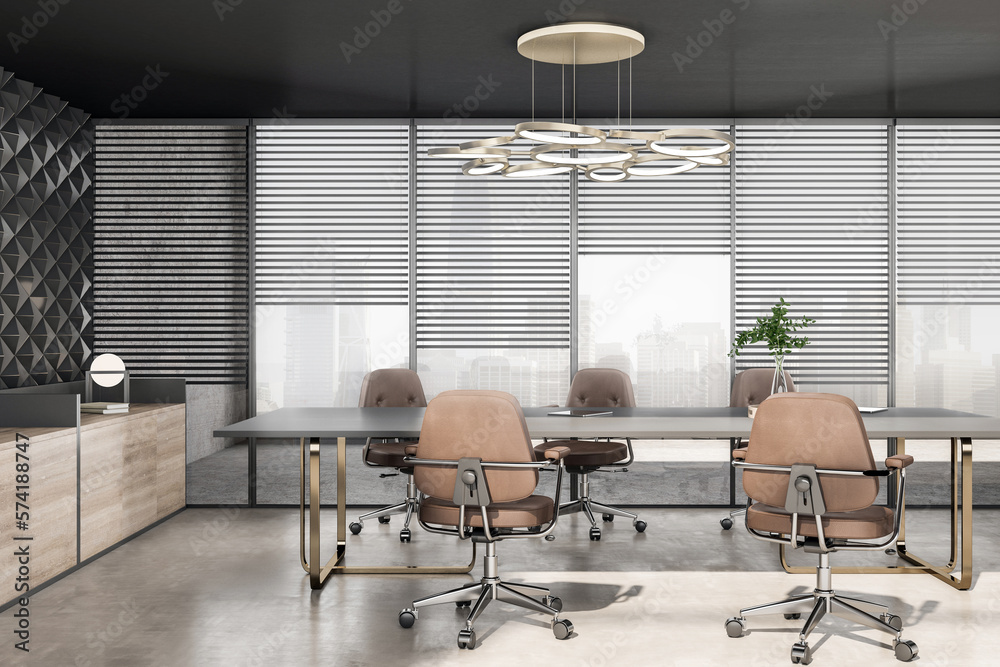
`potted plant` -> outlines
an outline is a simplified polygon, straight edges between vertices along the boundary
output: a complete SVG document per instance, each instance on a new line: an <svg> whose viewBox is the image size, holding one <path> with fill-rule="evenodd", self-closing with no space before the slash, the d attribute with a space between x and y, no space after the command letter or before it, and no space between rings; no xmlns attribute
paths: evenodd
<svg viewBox="0 0 1000 667"><path fill-rule="evenodd" d="M747 345L763 341L767 342L769 351L775 362L775 373L772 385L772 393L787 391L783 367L784 355L791 353L793 349L801 349L809 343L808 337L797 337L792 334L815 323L814 319L803 317L798 321L787 317L788 303L781 297L779 303L771 308L772 313L770 317L758 317L754 327L738 334L733 342L729 355L731 357L738 356L742 348Z"/></svg>

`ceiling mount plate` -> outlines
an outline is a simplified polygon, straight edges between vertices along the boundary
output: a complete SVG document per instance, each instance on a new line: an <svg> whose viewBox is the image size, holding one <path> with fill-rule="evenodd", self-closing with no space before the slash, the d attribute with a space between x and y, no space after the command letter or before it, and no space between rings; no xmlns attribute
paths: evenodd
<svg viewBox="0 0 1000 667"><path fill-rule="evenodd" d="M565 23L534 30L524 34L518 39L517 48L521 55L535 61L567 65L575 63L580 65L613 62L623 60L641 53L644 48L644 37L637 31L619 26L601 23Z"/></svg>

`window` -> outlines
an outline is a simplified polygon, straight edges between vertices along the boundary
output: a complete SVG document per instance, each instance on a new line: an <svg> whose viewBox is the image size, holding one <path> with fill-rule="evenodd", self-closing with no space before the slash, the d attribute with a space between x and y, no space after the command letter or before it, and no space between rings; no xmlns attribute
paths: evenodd
<svg viewBox="0 0 1000 667"><path fill-rule="evenodd" d="M408 126L400 123L360 124L339 121L335 124L256 125L255 187L257 412L288 406L356 406L363 377L372 368L408 365Z"/></svg>
<svg viewBox="0 0 1000 667"><path fill-rule="evenodd" d="M791 304L790 317L809 316L817 321L804 332L811 344L793 353L786 364L801 391L826 391L847 395L861 405L885 405L888 398L889 348L889 280L888 127L880 124L796 125L780 124L737 124L735 263L735 318L737 331L749 328L782 297ZM773 365L765 345L746 347L737 360L737 369Z"/></svg>

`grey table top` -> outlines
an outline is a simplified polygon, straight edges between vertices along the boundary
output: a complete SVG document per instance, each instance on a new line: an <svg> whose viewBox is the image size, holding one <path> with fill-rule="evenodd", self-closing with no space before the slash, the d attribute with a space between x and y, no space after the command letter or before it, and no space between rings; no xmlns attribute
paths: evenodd
<svg viewBox="0 0 1000 667"><path fill-rule="evenodd" d="M555 408L525 408L524 412L529 432L533 438L603 437L659 439L724 438L749 436L752 424L744 408L612 408L613 415L583 418L547 415ZM306 437L365 437L370 436L416 438L419 434L424 408L282 408L213 431L215 437L293 438ZM935 439L955 437L970 437L974 439L1000 439L1000 419L938 408L891 408L885 411L862 416L870 438L903 437L915 439Z"/></svg>

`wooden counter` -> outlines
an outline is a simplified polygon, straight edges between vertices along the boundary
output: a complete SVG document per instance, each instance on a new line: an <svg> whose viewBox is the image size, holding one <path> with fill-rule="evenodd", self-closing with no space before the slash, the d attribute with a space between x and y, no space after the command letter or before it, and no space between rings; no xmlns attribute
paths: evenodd
<svg viewBox="0 0 1000 667"><path fill-rule="evenodd" d="M81 414L79 427L0 429L0 545L0 602L14 598L18 567L13 536L31 536L30 584L32 589L116 544L185 506L185 404L132 404L128 413L111 415ZM16 433L30 437L29 531L20 531L15 525Z"/></svg>

